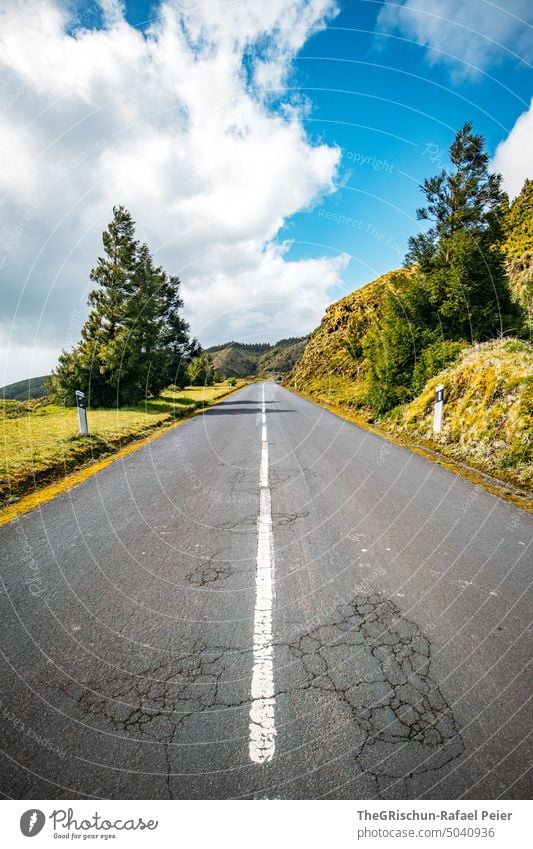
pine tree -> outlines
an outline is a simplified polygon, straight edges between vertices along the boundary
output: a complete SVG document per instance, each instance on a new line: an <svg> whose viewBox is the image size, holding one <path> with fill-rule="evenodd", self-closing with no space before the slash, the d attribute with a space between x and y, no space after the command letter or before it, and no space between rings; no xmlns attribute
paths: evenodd
<svg viewBox="0 0 533 849"><path fill-rule="evenodd" d="M191 340L189 336L189 325L180 313L183 303L180 293L180 279L176 276L172 276L167 279L163 292L164 302L164 324L162 339L166 354L165 365L165 385L175 385L181 388L187 385L188 377L188 369L192 359L202 353L201 347L195 338Z"/></svg>
<svg viewBox="0 0 533 849"><path fill-rule="evenodd" d="M90 280L97 285L89 294L88 301L91 310L81 332L81 343L71 352L62 352L53 381L55 397L60 403L74 404L74 390L79 389L85 392L89 404L93 406L108 406L120 401L120 383L122 359L121 350L123 345L127 300L131 296L132 280L136 268L138 244L134 237L135 226L130 214L120 205L113 209L113 219L103 234L104 257L99 257L96 267L90 272Z"/></svg>
<svg viewBox="0 0 533 849"><path fill-rule="evenodd" d="M183 305L179 293L179 280L168 276L160 267L155 266L147 244L141 244L134 238L135 226L130 214L121 206L113 209L113 219L103 235L104 253L89 276L96 286L89 295L90 313L82 329L80 343L72 352L62 352L53 380L53 394L60 403L73 404L75 390L80 389L86 393L90 406L105 406L137 402L141 399L156 395L171 382L179 370L176 357L181 356L181 378L198 343L189 341L187 323L182 319L179 311Z"/></svg>
<svg viewBox="0 0 533 849"><path fill-rule="evenodd" d="M429 230L410 239L406 264L416 263L427 278L428 295L445 338L454 340L469 339L474 342L503 333L516 323L516 313L511 300L501 247L506 198L501 189L501 175L488 173L489 156L485 151L483 136L472 134L472 124L466 123L456 136L450 148L451 167L424 182L422 189L428 204L417 211L417 218L433 223Z"/></svg>

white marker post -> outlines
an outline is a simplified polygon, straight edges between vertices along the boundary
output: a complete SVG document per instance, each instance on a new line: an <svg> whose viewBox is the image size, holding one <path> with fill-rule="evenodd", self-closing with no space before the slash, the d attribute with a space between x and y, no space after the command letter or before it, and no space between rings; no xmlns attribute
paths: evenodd
<svg viewBox="0 0 533 849"><path fill-rule="evenodd" d="M88 433L85 396L83 392L77 389L75 392L80 432L81 435L87 435Z"/></svg>
<svg viewBox="0 0 533 849"><path fill-rule="evenodd" d="M440 433L442 428L442 418L444 398L444 385L442 383L436 387L436 391L434 412L433 429L434 433Z"/></svg>

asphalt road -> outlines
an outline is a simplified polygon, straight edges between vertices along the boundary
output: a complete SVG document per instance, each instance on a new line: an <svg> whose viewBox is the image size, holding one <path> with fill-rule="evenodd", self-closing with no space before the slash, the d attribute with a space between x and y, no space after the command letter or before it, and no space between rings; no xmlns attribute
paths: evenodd
<svg viewBox="0 0 533 849"><path fill-rule="evenodd" d="M1 742L0 790L8 798L521 798L531 796L530 631L531 517L417 455L378 438L271 383L265 383L265 415L261 411L262 385L251 385L19 520L0 528Z"/></svg>

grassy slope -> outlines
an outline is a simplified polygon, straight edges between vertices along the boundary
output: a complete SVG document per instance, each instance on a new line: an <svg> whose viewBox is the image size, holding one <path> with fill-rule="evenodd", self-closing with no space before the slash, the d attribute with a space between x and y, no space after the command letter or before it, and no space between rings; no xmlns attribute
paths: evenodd
<svg viewBox="0 0 533 849"><path fill-rule="evenodd" d="M226 377L243 377L255 374L257 366L258 357L252 353L232 347L228 347L214 353L213 358L214 367L222 375Z"/></svg>
<svg viewBox="0 0 533 849"><path fill-rule="evenodd" d="M531 413L533 406L533 349L528 343L517 340L487 342L467 349L456 362L428 382L420 395L410 403L390 412L379 424L394 433L404 434L456 460L467 461L491 475L527 487L533 485L533 423ZM435 389L439 383L445 384L445 398L442 434L434 435L432 430Z"/></svg>
<svg viewBox="0 0 533 849"><path fill-rule="evenodd" d="M380 427L405 439L424 445L494 476L522 487L531 485L533 459L531 455L532 347L526 342L508 340L503 342L489 342L466 350L456 363L429 381L420 395L410 403L391 412L379 422ZM391 272L345 297L328 307L320 326L309 338L305 351L287 381L289 385L321 401L355 411L359 422L372 421L372 413L365 407L366 381L366 365L359 345L369 323L374 317L384 287L391 284ZM437 440L433 440L432 421L435 385L445 383L447 398L443 431Z"/></svg>
<svg viewBox="0 0 533 849"><path fill-rule="evenodd" d="M390 284L394 272L390 272L339 300L328 307L320 326L310 336L302 356L289 378L288 383L320 399L358 407L363 404L366 391L366 366L357 342L365 333L376 312L381 294L386 286Z"/></svg>
<svg viewBox="0 0 533 849"><path fill-rule="evenodd" d="M302 340L290 345L278 345L262 355L258 363L257 374L261 375L265 375L272 372L284 374L288 373L294 366L301 356L305 348L306 342L303 338Z"/></svg>
<svg viewBox="0 0 533 849"><path fill-rule="evenodd" d="M305 338L290 340L283 340L264 350L254 351L233 342L224 347L217 346L218 350L206 349L207 353L212 353L215 369L225 377L233 376L238 377L244 377L256 375L264 375L269 372L288 373L302 353L305 343Z"/></svg>
<svg viewBox="0 0 533 849"><path fill-rule="evenodd" d="M213 387L191 387L180 393L167 390L164 395L141 406L121 409L97 409L88 411L89 437L79 436L76 408L59 407L42 401L19 402L15 401L0 401L0 505L8 503L32 489L36 483L47 483L90 460L113 452L132 440L141 438L160 426L190 415L195 410L231 391L227 384L219 384Z"/></svg>

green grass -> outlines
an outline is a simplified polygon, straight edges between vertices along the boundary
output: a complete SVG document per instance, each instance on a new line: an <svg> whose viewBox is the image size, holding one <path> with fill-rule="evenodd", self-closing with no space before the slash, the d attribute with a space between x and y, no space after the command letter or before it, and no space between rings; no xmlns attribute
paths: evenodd
<svg viewBox="0 0 533 849"><path fill-rule="evenodd" d="M421 394L410 403L391 411L379 423L392 432L405 435L435 448L441 453L454 459L468 463L493 476L529 488L533 483L533 425L531 413L533 406L533 352L530 344L520 340L511 339L503 341L494 341L467 348L456 362L427 382ZM445 401L442 433L433 435L433 415L435 388L440 383L445 385Z"/></svg>
<svg viewBox="0 0 533 849"><path fill-rule="evenodd" d="M35 488L36 484L47 483L92 460L113 452L133 440L142 438L157 428L187 416L232 390L226 382L210 387L188 387L183 392L167 390L158 399L151 399L141 405L116 409L88 409L89 437L80 437L76 409L49 404L46 399L23 402L0 400L0 505L10 503Z"/></svg>
<svg viewBox="0 0 533 849"><path fill-rule="evenodd" d="M506 339L467 347L452 364L430 380L414 400L392 411L379 420L379 427L414 445L423 446L521 488L533 485L533 448L531 411L533 404L533 356L531 344L519 339ZM368 367L361 344L362 337L375 320L381 297L386 288L400 285L401 280L391 272L364 286L329 306L319 327L310 336L302 356L287 379L287 385L312 397L321 403L330 404L347 411L361 422L375 422L374 415L366 403ZM433 406L436 384L445 383L446 400L443 431L437 438L433 433Z"/></svg>

